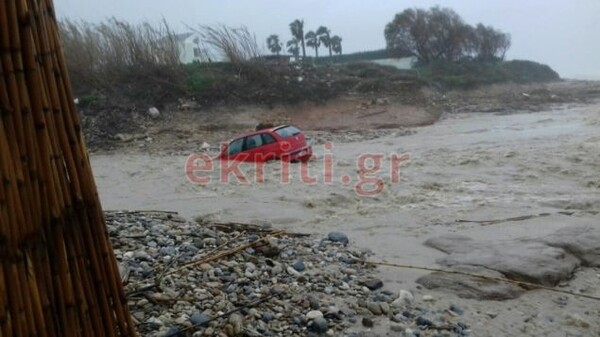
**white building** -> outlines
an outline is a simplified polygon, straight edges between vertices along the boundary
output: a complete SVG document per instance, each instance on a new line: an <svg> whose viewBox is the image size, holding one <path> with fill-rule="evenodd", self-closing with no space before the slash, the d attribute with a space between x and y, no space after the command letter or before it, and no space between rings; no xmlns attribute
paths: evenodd
<svg viewBox="0 0 600 337"><path fill-rule="evenodd" d="M202 39L199 34L195 33L185 33L183 34L178 34L175 36L177 44L179 51L179 56L180 62L185 64L194 62L195 61L206 61L206 55L203 51L201 44Z"/></svg>
<svg viewBox="0 0 600 337"><path fill-rule="evenodd" d="M401 70L412 69L413 65L416 63L417 59L416 57L412 57L396 58L392 58L373 60L369 62L372 62L380 65L387 66L391 66Z"/></svg>

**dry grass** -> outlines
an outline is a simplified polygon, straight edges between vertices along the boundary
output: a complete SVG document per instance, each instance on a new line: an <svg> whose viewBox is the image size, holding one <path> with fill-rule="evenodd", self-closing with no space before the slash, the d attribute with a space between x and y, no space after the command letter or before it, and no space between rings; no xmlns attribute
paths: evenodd
<svg viewBox="0 0 600 337"><path fill-rule="evenodd" d="M99 24L66 20L62 21L59 25L62 45L75 89L105 89L115 85L115 81L120 81L131 74L151 76L158 69L177 68L179 64L179 53L175 34L165 21L157 25L146 22L139 24L132 24L113 18Z"/></svg>
<svg viewBox="0 0 600 337"><path fill-rule="evenodd" d="M238 28L229 27L224 25L215 25L213 26L201 26L194 30L201 35L205 44L211 47L212 50L218 53L220 57L230 62L235 65L241 65L249 61L260 59L261 49L258 44L255 35L250 32L247 28L243 26Z"/></svg>

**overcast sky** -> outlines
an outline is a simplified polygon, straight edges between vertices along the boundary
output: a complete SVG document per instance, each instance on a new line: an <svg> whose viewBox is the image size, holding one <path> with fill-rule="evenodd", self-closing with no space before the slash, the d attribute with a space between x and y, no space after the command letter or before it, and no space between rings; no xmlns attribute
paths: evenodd
<svg viewBox="0 0 600 337"><path fill-rule="evenodd" d="M262 46L268 34L278 34L285 43L290 37L288 24L296 18L305 19L305 32L323 25L331 29L333 34L342 36L344 53L385 48L383 33L385 25L393 19L394 14L410 7L429 7L435 5L452 8L461 15L467 23L474 24L481 22L512 34L512 46L508 54L508 59L529 59L548 64L566 78L587 78L600 79L600 0L440 0L436 1L394 0L226 0L54 0L58 18L82 19L96 23L112 16L134 22L145 20L156 22L164 18L179 32L185 32L186 25L211 24L221 23L232 26L246 25L255 34Z"/></svg>

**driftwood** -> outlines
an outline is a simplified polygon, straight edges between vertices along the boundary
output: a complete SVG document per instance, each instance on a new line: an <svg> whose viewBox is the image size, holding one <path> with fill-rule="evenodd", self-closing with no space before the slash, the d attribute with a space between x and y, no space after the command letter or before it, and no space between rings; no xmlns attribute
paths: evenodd
<svg viewBox="0 0 600 337"><path fill-rule="evenodd" d="M227 233L237 231L241 231L249 233L268 234L274 233L279 231L260 225L250 223L232 222L204 222L200 221L199 224L213 229ZM307 237L312 234L303 233L289 232L285 231L285 236L296 237Z"/></svg>
<svg viewBox="0 0 600 337"><path fill-rule="evenodd" d="M461 223L478 223L483 226L492 225L500 223L507 222L522 221L540 217L544 217L552 215L551 213L538 213L540 214L527 215L500 219L486 220L473 220L459 219L454 222ZM565 215L569 216L575 213L573 212L561 211L556 213L558 214Z"/></svg>
<svg viewBox="0 0 600 337"><path fill-rule="evenodd" d="M366 118L381 114L385 113L389 110L385 109L383 110L381 110L365 114L361 115L358 117L356 118L361 119Z"/></svg>

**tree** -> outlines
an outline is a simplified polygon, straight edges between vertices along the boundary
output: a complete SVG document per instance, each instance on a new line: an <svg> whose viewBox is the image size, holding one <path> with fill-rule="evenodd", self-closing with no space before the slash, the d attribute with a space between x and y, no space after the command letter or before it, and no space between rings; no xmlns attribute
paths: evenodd
<svg viewBox="0 0 600 337"><path fill-rule="evenodd" d="M270 35L267 39L267 46L269 50L273 53L277 55L279 55L280 52L282 48L282 44L280 43L278 35L272 34L274 35Z"/></svg>
<svg viewBox="0 0 600 337"><path fill-rule="evenodd" d="M342 43L342 38L336 35L333 35L330 40L330 44L332 51L340 55L342 54L342 46L341 41Z"/></svg>
<svg viewBox="0 0 600 337"><path fill-rule="evenodd" d="M291 23L290 24L290 30L292 35L295 39L301 43L302 51L302 55L304 59L306 57L305 46L304 24L303 20L296 19L296 20Z"/></svg>
<svg viewBox="0 0 600 337"><path fill-rule="evenodd" d="M463 54L468 33L468 27L456 12L447 8L441 8L436 6L428 10L420 9L408 9L396 15L393 21L387 24L384 33L388 49L401 53L415 56L424 64L437 59L458 60Z"/></svg>
<svg viewBox="0 0 600 337"><path fill-rule="evenodd" d="M330 58L332 56L331 35L330 36L331 31L326 27L325 26L321 26L317 29L316 34L319 39L320 43L321 43L329 50L329 54Z"/></svg>
<svg viewBox="0 0 600 337"><path fill-rule="evenodd" d="M476 27L471 29L469 40L469 50L472 56L480 60L487 61L501 60L504 59L505 55L511 44L511 40L510 35L499 31L490 26L486 26L480 23Z"/></svg>
<svg viewBox="0 0 600 337"><path fill-rule="evenodd" d="M436 6L429 9L407 9L395 16L392 22L387 24L384 32L387 48L400 55L412 55L417 57L420 63L428 63L435 60L457 61L467 56L473 56L487 60L502 58L510 46L510 36L492 28L479 25L475 28L466 24L458 14L451 9Z"/></svg>
<svg viewBox="0 0 600 337"><path fill-rule="evenodd" d="M321 43L317 35L314 31L310 31L305 34L306 45L315 49L315 55L317 59L318 57L318 47L319 49Z"/></svg>
<svg viewBox="0 0 600 337"><path fill-rule="evenodd" d="M294 38L290 40L286 43L288 53L292 54L297 62L297 59L298 61L300 49L299 45L299 41L295 38Z"/></svg>

